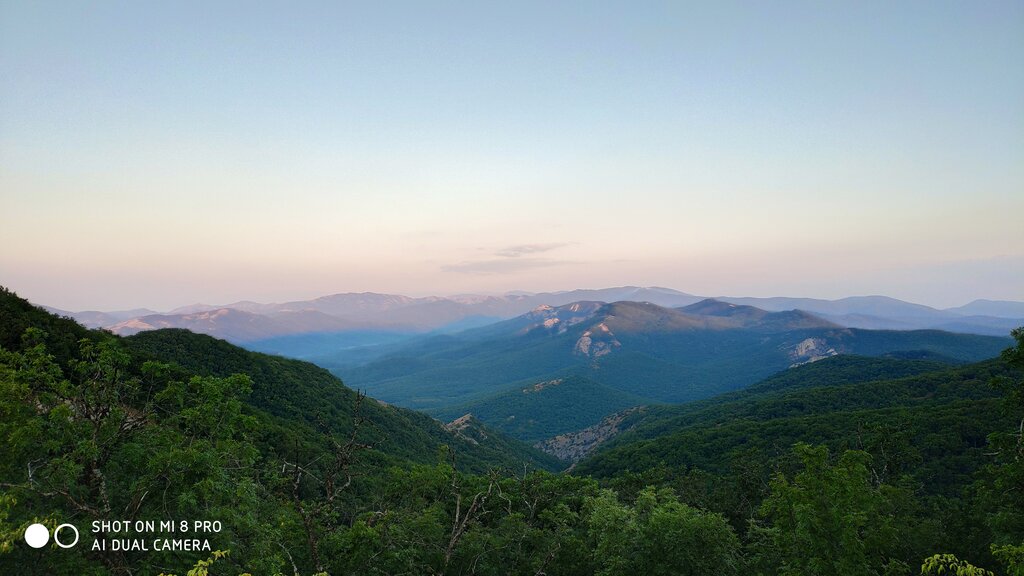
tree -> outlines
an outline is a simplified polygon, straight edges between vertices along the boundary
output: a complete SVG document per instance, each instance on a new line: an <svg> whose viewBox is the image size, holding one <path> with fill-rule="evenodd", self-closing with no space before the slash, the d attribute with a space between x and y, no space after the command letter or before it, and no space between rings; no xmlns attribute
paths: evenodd
<svg viewBox="0 0 1024 576"><path fill-rule="evenodd" d="M993 554L1006 565L1009 573L1015 576L1024 575L1024 379L1018 375L995 378L993 385L1004 393L1003 409L1017 424L1014 430L996 432L989 435L988 440L995 461L987 470L989 481L982 489L982 496L991 511L988 522L995 540L992 547ZM1010 366L1024 370L1024 326L1011 331L1016 344L1003 352L1002 357Z"/></svg>
<svg viewBox="0 0 1024 576"><path fill-rule="evenodd" d="M257 452L247 438L253 420L242 413L242 398L252 386L247 377L173 379L170 366L156 363L135 364L114 338L80 341L78 355L68 360L66 373L47 351L45 333L31 328L25 333L20 353L0 348L0 485L5 524L23 526L32 521L56 522L52 519L74 517L79 525L114 518L125 521L163 519L167 510L173 510L177 518L216 518L235 531L261 523L252 515L260 500L253 474ZM49 560L80 568L83 573L99 559L106 572L129 573L141 565L174 565L174 552L155 552L140 560L110 549L93 553L81 546ZM6 550L14 564L26 562L28 551L20 544Z"/></svg>
<svg viewBox="0 0 1024 576"><path fill-rule="evenodd" d="M283 473L290 475L288 486L288 496L300 517L311 562L317 573L325 571L320 549L323 534L338 524L338 510L341 497L352 485L354 475L353 468L358 453L371 449L371 445L360 441L360 431L365 421L362 415L361 408L365 395L357 392L354 402L352 429L346 441L341 442L332 434L328 426L319 418L319 426L330 448L329 454L320 454L309 463L299 464L297 453L293 462L284 462ZM319 469L315 467L322 458L328 461L319 465Z"/></svg>
<svg viewBox="0 0 1024 576"><path fill-rule="evenodd" d="M950 554L937 554L926 559L922 565L920 573L924 576L996 576L992 571L977 567Z"/></svg>
<svg viewBox="0 0 1024 576"><path fill-rule="evenodd" d="M858 451L845 451L835 464L830 464L827 448L797 443L795 450L805 468L791 480L780 474L771 482L771 493L761 506L761 513L771 526L757 532L761 545L771 547L771 553L762 552L764 563L777 565L760 568L786 575L844 574L850 576L867 576L899 568L892 553L899 534L893 509L894 488L883 485L875 486L870 483L869 454Z"/></svg>
<svg viewBox="0 0 1024 576"><path fill-rule="evenodd" d="M648 488L639 492L635 505L631 507L619 502L614 492L605 491L592 500L588 522L593 543L595 565L600 566L597 575L610 576L643 574L654 575L720 575L737 574L740 566L740 542L724 518L720 515L696 509L679 502L671 491Z"/></svg>

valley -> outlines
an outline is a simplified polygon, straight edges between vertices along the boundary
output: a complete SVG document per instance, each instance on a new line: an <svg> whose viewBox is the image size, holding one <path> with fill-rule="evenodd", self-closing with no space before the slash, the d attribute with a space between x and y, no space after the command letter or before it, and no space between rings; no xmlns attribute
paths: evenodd
<svg viewBox="0 0 1024 576"><path fill-rule="evenodd" d="M613 536L605 515L632 519L629 547L661 546L654 518L670 518L686 529L667 533L686 550L715 548L698 560L732 573L775 574L807 554L805 546L786 553L785 537L819 538L774 512L786 508L787 486L802 485L800 498L821 499L842 483L856 499L828 504L839 525L867 513L903 534L896 540L868 530L855 544L873 555L863 566L917 562L943 549L991 566L1004 561L992 544L1015 534L1013 527L990 519L1018 507L985 487L1013 470L992 460L992 450L1021 417L1012 392L1024 379L1020 330L1012 338L934 330L876 330L847 327L814 313L705 299L673 307L649 302L584 300L538 306L513 318L423 333L372 329L277 336L263 344L315 362L263 353L184 328L153 326L124 336L81 326L5 291L0 294L0 431L6 446L0 478L32 506L101 520L106 506L125 506L153 522L169 506L178 515L211 514L226 527L201 550L229 545L239 560L211 551L213 561L241 566L280 565L281 548L305 565L329 565L339 573L478 565L481 558L524 575L554 565L560 573L593 574L618 555L604 548ZM116 546L97 555L74 555L75 566L191 566L195 550L161 546L132 561ZM81 447L62 429L88 431L95 424L103 443ZM200 331L235 312L188 311ZM43 470L61 497L35 489L25 471ZM505 561L476 546L480 538L495 546L524 547ZM452 519L466 522L465 532L444 536ZM24 552L17 548L0 562L24 562ZM8 508L20 522L30 508ZM164 491L159 503L145 501L153 490Z"/></svg>

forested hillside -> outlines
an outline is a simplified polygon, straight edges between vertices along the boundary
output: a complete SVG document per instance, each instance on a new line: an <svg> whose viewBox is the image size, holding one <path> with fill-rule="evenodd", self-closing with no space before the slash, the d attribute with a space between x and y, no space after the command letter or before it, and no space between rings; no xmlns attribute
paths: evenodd
<svg viewBox="0 0 1024 576"><path fill-rule="evenodd" d="M652 407L634 418L632 429L607 443L575 467L574 473L596 477L626 494L651 484L673 488L692 504L724 512L739 533L751 529L750 521L774 492L772 477L796 474L809 458L822 459L822 452L791 450L796 444L813 444L834 454L862 451L864 469L873 485L900 487L917 511L916 530L931 530L931 545L973 557L985 557L993 535L985 530L984 502L979 478L991 473L992 449L988 441L993 433L1014 429L1022 419L1021 411L1006 410L1005 388L994 387L992 382L1022 382L1021 361L994 360L952 368L937 362L840 356L783 372L742 391L687 405Z"/></svg>
<svg viewBox="0 0 1024 576"><path fill-rule="evenodd" d="M440 418L450 420L464 414L471 414L491 427L528 442L535 442L568 432L579 430L600 422L605 416L634 406L650 404L649 400L620 391L580 376L568 376L520 385L478 400L434 411Z"/></svg>
<svg viewBox="0 0 1024 576"><path fill-rule="evenodd" d="M638 302L580 302L558 307L543 306L525 315L486 327L389 346L387 353L363 363L335 363L324 357L317 361L348 381L387 401L414 408L449 413L451 408L503 392L513 387L575 375L653 402L688 402L743 388L790 366L842 354L881 356L891 354L941 358L964 363L992 357L1011 343L1008 338L951 333L933 330L891 331L845 329L800 311L772 312L708 300L679 310Z"/></svg>
<svg viewBox="0 0 1024 576"><path fill-rule="evenodd" d="M349 434L357 395L326 370L305 362L251 352L224 341L178 329L165 329L142 333L123 339L123 345L141 362L151 359L180 365L190 373L227 378L230 374L243 374L252 378L253 388L247 399L251 405L276 417L281 421L303 423L309 426L325 425L336 434ZM372 443L380 452L399 459L433 464L439 445L450 444L458 452L460 468L481 473L492 467L518 468L525 462L532 467L554 470L561 466L558 461L528 448L497 433L488 433L486 442L468 441L448 431L438 422L419 412L386 405L370 398L360 404L360 417L365 418L364 440Z"/></svg>
<svg viewBox="0 0 1024 576"><path fill-rule="evenodd" d="M638 414L638 425L566 475L537 469L548 464L529 449L467 419L446 428L424 416L382 405L347 389L331 375L309 364L243 351L221 341L172 329L126 338L82 329L3 290L0 306L0 572L32 574L213 574L358 574L629 575L642 574L883 575L937 573L970 563L1008 575L1024 571L1024 455L1018 429L1024 417L1024 331L1015 332L1016 346L1000 359L954 367L936 361L836 357L779 374L745 391L678 407L652 406ZM92 520L219 520L224 529L208 536L211 550L93 550L94 541L118 538L117 531L90 531ZM78 547L30 549L21 535L35 521L51 530L67 522L83 531Z"/></svg>

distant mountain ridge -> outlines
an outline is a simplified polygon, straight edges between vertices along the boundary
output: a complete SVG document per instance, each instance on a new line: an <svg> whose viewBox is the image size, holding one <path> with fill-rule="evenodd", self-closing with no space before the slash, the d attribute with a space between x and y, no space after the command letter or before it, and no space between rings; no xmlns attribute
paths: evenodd
<svg viewBox="0 0 1024 576"><path fill-rule="evenodd" d="M106 327L115 334L126 336L149 330L168 328L180 328L225 339L229 341L246 342L279 336L317 332L338 332L367 329L370 324L329 315L315 310L282 311L262 314L231 308L220 308L181 314L152 314L123 321Z"/></svg>
<svg viewBox="0 0 1024 576"><path fill-rule="evenodd" d="M861 296L830 300L780 297L766 298L743 298L723 297L718 300L740 305L750 305L767 310L778 311L798 309L812 313L843 326L853 328L907 330L920 329L934 329L988 335L1007 335L1013 328L1024 324L1024 302L977 300L963 307L941 310L884 296Z"/></svg>
<svg viewBox="0 0 1024 576"><path fill-rule="evenodd" d="M682 308L699 303L707 298L667 288L625 286L612 288L540 293L510 293L502 296L469 294L446 297L410 297L401 295L370 293L340 293L307 300L273 303L243 301L222 305L195 304L160 313L147 309L106 312L71 312L49 308L54 313L72 317L90 327L102 327L124 335L161 327L179 327L220 337L236 343L249 343L291 335L339 333L356 330L373 330L411 334L440 330L449 331L517 317L541 306L556 307L575 302L646 302L666 308ZM830 300L807 298L748 298L718 297L717 301L742 306L752 306L768 312L802 311L842 327L897 330L932 329L1001 336L1024 323L1024 302L977 300L961 307L942 310L883 296L864 296ZM204 316L223 310L236 311L250 315L228 314Z"/></svg>
<svg viewBox="0 0 1024 576"><path fill-rule="evenodd" d="M947 311L957 313L968 316L986 316L1004 318L1017 319L1024 318L1024 302L1010 301L997 301L980 299L963 306L947 309Z"/></svg>
<svg viewBox="0 0 1024 576"><path fill-rule="evenodd" d="M437 421L424 414L388 405L370 398L360 404L357 393L327 371L310 363L252 352L219 339L181 329L148 330L133 336L121 338L83 327L77 323L36 307L0 285L0 348L5 352L21 350L26 344L22 336L28 328L40 329L49 354L68 370L79 351L79 341L86 340L111 344L130 361L125 379L136 376L147 361L154 360L170 364L167 369L183 378L202 375L224 378L234 374L245 374L251 378L251 389L244 399L260 423L249 432L259 436L279 450L298 450L299 441L288 442L289 435L316 443L319 431L326 430L342 435L350 431L357 413L368 420L364 436L376 461L399 463L406 459L426 464L435 464L439 447L447 446L459 452L461 468L482 472L498 467L534 467L553 470L563 466L558 460L493 430L485 430L477 424L479 439L471 440L454 434Z"/></svg>
<svg viewBox="0 0 1024 576"><path fill-rule="evenodd" d="M579 302L556 307L542 306L513 319L462 332L411 339L379 348L377 354L354 359L351 354L323 356L312 360L386 401L454 416L455 407L470 409L472 402L518 387L579 375L604 386L654 402L682 402L744 387L781 369L841 354L947 358L955 362L975 361L996 356L1010 339L935 331L880 331L845 328L803 311L772 312L709 299L678 309L641 302ZM484 422L494 425L485 415L477 414Z"/></svg>
<svg viewBox="0 0 1024 576"><path fill-rule="evenodd" d="M158 314L156 311L144 308L128 310L104 312L98 311L88 311L72 312L47 306L40 306L44 309L53 314L60 316L71 317L87 328L108 328L111 326L124 321L149 315Z"/></svg>
<svg viewBox="0 0 1024 576"><path fill-rule="evenodd" d="M466 324L475 325L515 317L543 305L557 306L583 300L617 301L622 300L648 301L667 306L680 306L699 301L699 297L666 288L625 287L532 294L434 296L416 298L399 295L371 293L341 293L308 300L266 304L250 301L243 301L222 305L196 304L180 307L163 314L144 309L133 315L122 312L71 312L50 308L55 313L68 316L94 327L102 327L122 335L130 335L144 330L173 327L182 328L219 337L237 343L247 343L289 335L338 332L371 329L402 333L422 333ZM212 315L224 309L244 313ZM335 322L328 321L324 316L334 318Z"/></svg>
<svg viewBox="0 0 1024 576"><path fill-rule="evenodd" d="M713 470L730 462L724 455L752 454L752 445L764 456L773 452L772 446L789 446L796 442L826 443L830 445L872 444L913 428L918 432L907 436L909 450L920 451L923 462L930 463L956 449L959 458L981 457L988 425L1005 416L998 411L998 391L989 384L994 376L1013 373L1012 368L999 358L956 367L925 361L840 356L781 372L743 390L684 405L651 407L621 427L623 433L607 439L576 466L577 471L603 477L615 470L642 470L652 466L682 466ZM960 471L940 465L921 474L936 490ZM969 437L969 441L944 443L933 440L941 434ZM972 422L970 426L950 423ZM873 434L877 440L863 440Z"/></svg>

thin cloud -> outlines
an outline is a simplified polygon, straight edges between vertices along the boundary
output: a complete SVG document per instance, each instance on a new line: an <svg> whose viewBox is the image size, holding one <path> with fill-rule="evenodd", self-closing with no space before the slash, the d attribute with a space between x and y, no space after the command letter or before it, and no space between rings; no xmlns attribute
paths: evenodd
<svg viewBox="0 0 1024 576"><path fill-rule="evenodd" d="M541 244L528 244L512 246L504 248L495 252L494 255L506 258L518 258L524 255L542 253L551 251L568 245L568 243L543 243Z"/></svg>
<svg viewBox="0 0 1024 576"><path fill-rule="evenodd" d="M489 275L510 274L526 270L551 267L571 264L573 262L543 258L533 258L505 257L507 258L465 262L457 264L441 266L442 271L469 274Z"/></svg>

